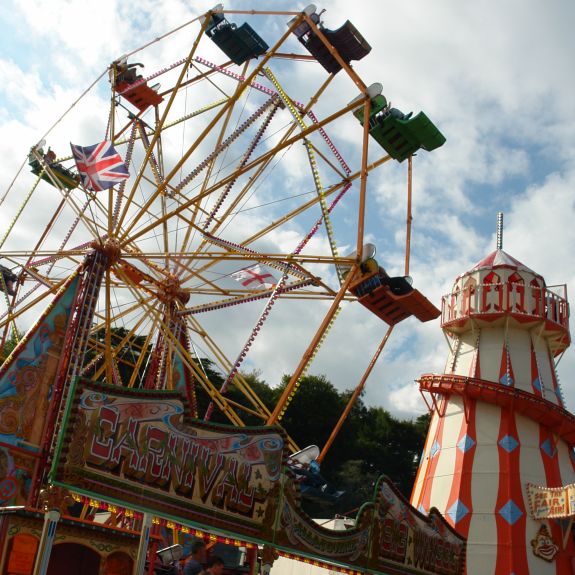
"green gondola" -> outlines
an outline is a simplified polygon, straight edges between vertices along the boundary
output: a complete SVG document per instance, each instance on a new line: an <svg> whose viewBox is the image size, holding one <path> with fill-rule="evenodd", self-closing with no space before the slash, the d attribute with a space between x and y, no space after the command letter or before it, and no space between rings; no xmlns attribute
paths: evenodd
<svg viewBox="0 0 575 575"><path fill-rule="evenodd" d="M53 176L59 181L63 188L69 190L77 188L79 184L79 176L70 170L58 164L51 164L49 167ZM29 161L32 173L40 177L45 181L54 186L54 182L48 173L43 168L38 160L34 158L29 159Z"/></svg>
<svg viewBox="0 0 575 575"><path fill-rule="evenodd" d="M401 162L420 149L431 151L443 145L446 139L425 113L421 112L415 116L403 116L400 112L387 110L387 101L383 95L379 95L372 99L372 105L370 113L370 134L386 151L391 157ZM364 110L363 106L353 112L363 126Z"/></svg>
<svg viewBox="0 0 575 575"><path fill-rule="evenodd" d="M235 24L228 22L222 14L214 13L211 17L210 21L205 31L206 34L235 64L240 65L252 58L262 55L268 50L268 46L264 40L258 35L248 23L244 23L238 28Z"/></svg>

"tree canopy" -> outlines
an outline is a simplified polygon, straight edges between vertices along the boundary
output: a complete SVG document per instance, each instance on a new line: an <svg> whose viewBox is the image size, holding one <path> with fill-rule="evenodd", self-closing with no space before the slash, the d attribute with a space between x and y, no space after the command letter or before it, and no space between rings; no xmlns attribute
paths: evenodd
<svg viewBox="0 0 575 575"><path fill-rule="evenodd" d="M345 491L344 495L333 505L327 508L316 502L309 502L304 505L309 513L318 516L332 515L337 512L343 514L353 511L365 501L372 499L375 483L382 474L388 476L406 497L410 496L429 423L429 415L423 415L413 421L397 419L382 407L366 406L360 396L355 404L322 463L321 473L336 489ZM321 449L326 442L351 396L352 390L340 392L322 375L309 375L302 378L299 388L280 423L301 448L315 444ZM272 388L258 378L256 374L250 374L249 382L270 409L276 404L290 378L285 374L279 386Z"/></svg>

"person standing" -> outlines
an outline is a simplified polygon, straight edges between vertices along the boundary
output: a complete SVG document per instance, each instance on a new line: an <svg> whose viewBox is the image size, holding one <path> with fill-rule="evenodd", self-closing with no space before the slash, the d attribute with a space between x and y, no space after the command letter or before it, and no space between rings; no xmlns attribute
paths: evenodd
<svg viewBox="0 0 575 575"><path fill-rule="evenodd" d="M198 575L203 570L203 566L206 560L206 546L203 540L197 540L192 545L190 559L185 563L183 574L186 575Z"/></svg>

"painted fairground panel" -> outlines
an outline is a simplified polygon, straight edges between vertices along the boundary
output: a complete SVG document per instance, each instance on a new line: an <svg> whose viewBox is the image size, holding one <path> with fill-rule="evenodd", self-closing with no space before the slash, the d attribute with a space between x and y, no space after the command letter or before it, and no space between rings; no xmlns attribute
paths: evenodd
<svg viewBox="0 0 575 575"><path fill-rule="evenodd" d="M374 572L415 573L457 575L464 572L465 552L465 541L445 521L435 509L431 510L429 517L424 516L412 508L387 478L382 477L376 486L375 501L363 505L358 514L355 526L344 531L334 531L318 525L300 510L298 493L290 483L285 491L279 521L279 528L275 533L274 545L284 548L296 549L303 554L354 567L359 570Z"/></svg>
<svg viewBox="0 0 575 575"><path fill-rule="evenodd" d="M20 450L8 445L0 445L0 507L21 505L25 505L28 500L33 476L37 460L37 458L23 450Z"/></svg>
<svg viewBox="0 0 575 575"><path fill-rule="evenodd" d="M27 449L40 447L44 423L51 394L51 389L56 377L66 334L78 285L78 276L74 275L64 286L33 327L19 343L0 368L0 442Z"/></svg>
<svg viewBox="0 0 575 575"><path fill-rule="evenodd" d="M54 537L54 542L48 568L48 573L64 574L73 572L87 575L96 568L101 575L115 575L132 573L137 554L140 533L64 517L59 522ZM11 508L0 510L0 529L4 529L7 536L0 548L0 574L5 575L32 575L37 551L39 547L44 523L44 513L29 509Z"/></svg>
<svg viewBox="0 0 575 575"><path fill-rule="evenodd" d="M268 509L270 493L279 482L285 459L285 440L282 430L272 427L237 428L189 420L182 395L176 392L133 390L78 380L74 387L52 473L54 482L76 491L177 520L233 532L251 538L262 539L271 522Z"/></svg>
<svg viewBox="0 0 575 575"><path fill-rule="evenodd" d="M71 315L70 311L74 302L78 286L78 276L74 273L65 283L35 324L17 345L0 368L0 506L23 505L28 503L30 489L42 442L52 390L61 365L63 349Z"/></svg>
<svg viewBox="0 0 575 575"><path fill-rule="evenodd" d="M444 519L436 509L432 508L428 516L423 515L413 508L400 494L389 480L382 478L376 487L376 512L375 531L373 535L372 564L375 570L386 570L386 566L393 562L420 572L451 575L464 573L465 562L466 542Z"/></svg>

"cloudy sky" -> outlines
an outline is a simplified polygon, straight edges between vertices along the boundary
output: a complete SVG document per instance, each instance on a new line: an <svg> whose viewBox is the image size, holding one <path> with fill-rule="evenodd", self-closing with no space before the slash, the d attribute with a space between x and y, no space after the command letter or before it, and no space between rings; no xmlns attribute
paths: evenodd
<svg viewBox="0 0 575 575"><path fill-rule="evenodd" d="M448 138L445 146L431 153L421 152L414 160L414 193L411 269L415 284L437 306L457 276L494 249L496 212L505 213L504 250L544 276L548 285L564 283L575 287L575 202L575 118L573 69L575 4L568 0L509 0L503 3L413 0L409 2L325 0L324 24L335 29L349 18L372 46L371 54L353 66L365 83L381 82L386 98L403 111L424 111ZM90 144L102 138L108 120L109 90L105 88L109 63L191 20L214 5L210 2L107 0L6 0L0 15L0 151L2 158L0 197L8 190L32 146L54 127L46 139L55 147L73 143ZM422 372L442 372L448 349L437 320L423 325L412 318L398 325L367 385L365 402L382 406L402 417L412 417L426 411L414 381ZM355 387L385 331L385 324L357 305L345 306L309 371L324 374L341 390ZM369 178L366 237L378 246L377 259L392 274L402 274L405 251L406 163L385 164ZM294 369L326 309L324 302L295 303L293 308L278 306L275 323L266 325L243 367L259 370L270 384ZM189 28L167 37L141 53L148 74L185 57L200 25L192 23ZM206 324L232 360L249 334L234 327L255 322L263 304L244 315L237 310ZM324 70L307 63L283 74L284 86L294 100L309 97L307 88ZM327 93L318 104L320 114L339 108L358 94L351 81L338 78L338 90ZM570 349L561 360L558 372L569 409L575 409L575 360ZM351 115L334 138L357 164L357 146L361 146L361 130ZM226 2L228 10L302 10L305 3L242 1ZM26 192L25 169L0 209L1 228L6 229L19 204L18 195ZM250 20L271 46L284 33L286 17ZM289 170L284 168L284 182L301 185L306 161L294 153ZM34 222L33 216L10 236L25 243ZM216 62L226 61L209 42L200 44L206 58ZM342 254L353 249L353 238L344 232L337 238ZM72 105L103 73L103 77L76 105ZM229 15L238 24L250 17ZM265 226L266 213L260 211L261 227ZM370 147L370 158L382 156ZM267 216L271 221L276 214L271 207ZM276 245L289 238L277 236Z"/></svg>

